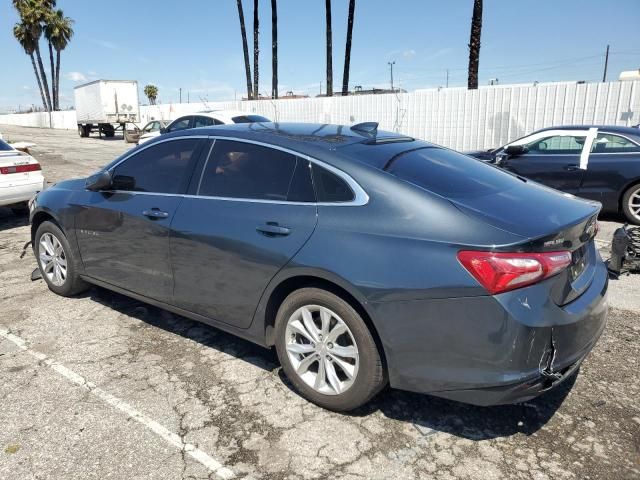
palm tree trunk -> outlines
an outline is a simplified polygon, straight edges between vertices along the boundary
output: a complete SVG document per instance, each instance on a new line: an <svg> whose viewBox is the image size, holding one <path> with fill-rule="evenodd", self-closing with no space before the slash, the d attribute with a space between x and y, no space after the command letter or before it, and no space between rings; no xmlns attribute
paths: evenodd
<svg viewBox="0 0 640 480"><path fill-rule="evenodd" d="M271 0L272 24L272 98L277 99L278 97L278 58L277 21L277 0Z"/></svg>
<svg viewBox="0 0 640 480"><path fill-rule="evenodd" d="M56 50L56 70L55 81L56 103L56 107L58 110L60 109L59 100L60 81L59 77L60 71L60 66L61 54L60 50Z"/></svg>
<svg viewBox="0 0 640 480"><path fill-rule="evenodd" d="M468 89L478 89L478 80L479 60L481 41L482 18L483 2L482 0L474 0L473 14L472 18L469 47L468 87Z"/></svg>
<svg viewBox="0 0 640 480"><path fill-rule="evenodd" d="M331 0L325 0L326 12L326 96L333 96L333 83L332 60L332 31L331 8Z"/></svg>
<svg viewBox="0 0 640 480"><path fill-rule="evenodd" d="M254 52L254 61L253 66L254 82L253 91L254 99L259 99L259 21L258 0L254 0L253 21L253 30Z"/></svg>
<svg viewBox="0 0 640 480"><path fill-rule="evenodd" d="M344 96L348 95L349 82L350 60L352 40L353 25L354 21L355 0L350 0L349 4L348 23L348 27L346 41L345 56L343 78L342 91L342 95Z"/></svg>
<svg viewBox="0 0 640 480"><path fill-rule="evenodd" d="M50 61L51 86L52 98L52 108L54 111L58 110L57 103L55 68L54 62L53 47L50 41L48 45Z"/></svg>
<svg viewBox="0 0 640 480"><path fill-rule="evenodd" d="M46 110L47 108L47 104L42 84L36 63L36 61L33 53L31 53L30 56L37 81L38 85L41 95L44 109Z"/></svg>
<svg viewBox="0 0 640 480"><path fill-rule="evenodd" d="M252 99L251 68L249 56L247 37L245 26L244 14L243 13L242 0L237 0L237 5L240 24L243 46L245 68L247 87L247 99L250 100Z"/></svg>
<svg viewBox="0 0 640 480"><path fill-rule="evenodd" d="M47 111L52 111L52 106L50 93L47 79L40 52L39 46L36 42L35 50L40 74L45 94Z"/></svg>

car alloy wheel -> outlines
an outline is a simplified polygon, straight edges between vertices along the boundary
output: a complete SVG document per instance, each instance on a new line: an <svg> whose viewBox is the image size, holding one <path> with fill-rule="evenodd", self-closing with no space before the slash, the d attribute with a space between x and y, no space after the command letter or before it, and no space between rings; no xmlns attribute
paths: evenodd
<svg viewBox="0 0 640 480"><path fill-rule="evenodd" d="M289 318L285 329L287 355L296 374L310 387L317 392L327 395L336 395L344 393L352 386L358 374L359 362L359 355L358 348L351 331L345 322L334 312L328 308L316 305L307 305L297 309Z"/></svg>
<svg viewBox="0 0 640 480"><path fill-rule="evenodd" d="M628 209L631 215L635 217L636 221L640 222L640 185L636 189L631 192L628 201Z"/></svg>
<svg viewBox="0 0 640 480"><path fill-rule="evenodd" d="M61 243L52 233L46 232L40 237L39 246L39 258L41 270L51 283L56 286L62 286L65 282L67 278L67 257Z"/></svg>

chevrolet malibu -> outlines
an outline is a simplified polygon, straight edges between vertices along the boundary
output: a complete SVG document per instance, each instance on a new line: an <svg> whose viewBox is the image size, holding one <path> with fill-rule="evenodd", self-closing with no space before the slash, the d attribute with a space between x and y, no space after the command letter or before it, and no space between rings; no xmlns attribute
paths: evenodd
<svg viewBox="0 0 640 480"><path fill-rule="evenodd" d="M57 294L71 297L96 284L275 349L287 377L302 396L323 407L338 411L352 410L368 401L386 385L480 405L491 405L526 401L552 388L575 373L605 328L607 272L594 243L600 204L564 194L450 150L423 141L377 130L375 122L351 126L256 123L187 130L164 135L128 152L88 178L63 181L36 196L31 205L31 230L35 257L48 287Z"/></svg>

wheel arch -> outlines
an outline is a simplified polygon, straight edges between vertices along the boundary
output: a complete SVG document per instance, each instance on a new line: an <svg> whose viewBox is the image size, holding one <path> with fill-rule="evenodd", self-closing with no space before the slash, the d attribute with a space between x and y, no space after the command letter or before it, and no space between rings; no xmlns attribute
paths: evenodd
<svg viewBox="0 0 640 480"><path fill-rule="evenodd" d="M64 230L60 222L50 211L46 210L39 210L34 213L31 219L31 241L34 242L36 232L40 225L46 221L51 221L59 227L64 233Z"/></svg>
<svg viewBox="0 0 640 480"><path fill-rule="evenodd" d="M316 287L326 290L341 298L356 310L363 320L373 337L381 357L385 370L387 365L385 350L379 334L371 315L366 307L367 303L364 298L344 281L340 279L331 278L327 275L316 272L301 271L278 279L265 294L258 307L256 314L256 319L262 319L263 323L265 345L272 347L275 343L275 323L278 309L286 297L293 292L302 288Z"/></svg>

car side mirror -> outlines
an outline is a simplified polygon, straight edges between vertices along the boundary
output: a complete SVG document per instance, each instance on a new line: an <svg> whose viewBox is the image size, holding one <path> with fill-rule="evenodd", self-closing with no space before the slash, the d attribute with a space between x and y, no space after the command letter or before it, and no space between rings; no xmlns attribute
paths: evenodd
<svg viewBox="0 0 640 480"><path fill-rule="evenodd" d="M511 145L506 147L505 152L509 157L516 157L526 153L528 151L526 147L523 145Z"/></svg>
<svg viewBox="0 0 640 480"><path fill-rule="evenodd" d="M112 185L112 179L111 175L109 171L104 170L92 175L88 177L85 183L85 189L92 191L98 191L105 190L109 189Z"/></svg>

